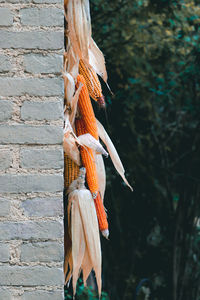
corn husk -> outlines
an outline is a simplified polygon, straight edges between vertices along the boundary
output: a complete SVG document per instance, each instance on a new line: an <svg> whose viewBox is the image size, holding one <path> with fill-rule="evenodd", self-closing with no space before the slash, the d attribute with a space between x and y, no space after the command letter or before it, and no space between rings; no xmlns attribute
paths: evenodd
<svg viewBox="0 0 200 300"><path fill-rule="evenodd" d="M75 119L75 118L77 111L77 106L80 93L83 85L80 83L77 89L73 98L72 97L71 106L71 111L69 115L69 121L73 128L74 125Z"/></svg>
<svg viewBox="0 0 200 300"><path fill-rule="evenodd" d="M71 274L73 278L73 290L75 295L77 280L82 270L83 274L83 278L86 285L86 281L92 269L94 270L96 277L99 294L101 294L101 250L99 233L98 224L94 202L90 191L86 189L84 185L85 177L85 169L81 167L80 175L78 179L73 182L69 188L68 205L68 222L70 225L71 232L72 246L71 252L65 258L65 274L67 274L66 282L68 279L69 281Z"/></svg>
<svg viewBox="0 0 200 300"><path fill-rule="evenodd" d="M105 63L105 59L103 54L91 36L90 40L89 51L89 63L97 74L107 83L107 80L108 78Z"/></svg>
<svg viewBox="0 0 200 300"><path fill-rule="evenodd" d="M89 148L90 148L96 152L102 154L107 157L108 157L108 154L103 147L91 134L88 133L86 134L81 135L77 138L79 143L81 144L79 145L83 145Z"/></svg>
<svg viewBox="0 0 200 300"><path fill-rule="evenodd" d="M73 49L73 52L81 59L85 59L88 63L89 59L89 55L88 51L89 45L89 39L91 35L91 24L89 6L89 1L87 0L69 0L67 6L67 15L66 15L68 27L68 37L70 41L70 44Z"/></svg>
<svg viewBox="0 0 200 300"><path fill-rule="evenodd" d="M70 72L75 64L77 69L77 61L78 63L81 58L87 66L91 68L107 83L107 73L105 63L104 55L98 47L92 38L91 29L91 22L90 15L89 0L69 0L65 2L65 16L67 21L68 27L68 40L67 44L68 62L68 72Z"/></svg>
<svg viewBox="0 0 200 300"><path fill-rule="evenodd" d="M99 186L99 189L102 201L104 200L104 197L106 185L106 176L105 167L102 155L94 153L95 160L97 173Z"/></svg>
<svg viewBox="0 0 200 300"><path fill-rule="evenodd" d="M132 192L133 190L133 189L128 182L125 176L125 171L119 156L110 138L104 128L102 124L97 120L97 124L99 136L100 138L106 146L109 153L112 161L115 167L115 168L126 184L131 190Z"/></svg>
<svg viewBox="0 0 200 300"><path fill-rule="evenodd" d="M75 82L71 74L66 72L64 72L63 75L64 80L65 94L65 98L67 102L67 103L71 103L73 96L75 92Z"/></svg>
<svg viewBox="0 0 200 300"><path fill-rule="evenodd" d="M64 151L69 157L70 158L79 166L81 165L80 151L79 150L76 143L74 138L72 134L68 131L64 134L63 145Z"/></svg>

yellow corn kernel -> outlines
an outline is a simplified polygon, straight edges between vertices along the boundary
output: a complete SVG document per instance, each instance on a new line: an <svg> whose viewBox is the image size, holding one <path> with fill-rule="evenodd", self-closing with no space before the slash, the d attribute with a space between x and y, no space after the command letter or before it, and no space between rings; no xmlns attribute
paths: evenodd
<svg viewBox="0 0 200 300"><path fill-rule="evenodd" d="M90 97L94 99L92 100L98 101L105 98L104 97L102 93L102 91L101 84L97 75L96 72L87 66L86 66L82 60L80 60L79 67L79 72L84 78L86 82L86 84Z"/></svg>
<svg viewBox="0 0 200 300"><path fill-rule="evenodd" d="M64 155L64 185L67 190L69 186L75 179L77 179L79 172L79 166L74 162L65 154Z"/></svg>

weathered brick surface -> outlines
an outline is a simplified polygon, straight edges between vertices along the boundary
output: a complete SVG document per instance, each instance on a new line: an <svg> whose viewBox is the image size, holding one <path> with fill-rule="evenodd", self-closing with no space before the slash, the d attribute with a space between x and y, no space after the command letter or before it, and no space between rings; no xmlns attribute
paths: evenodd
<svg viewBox="0 0 200 300"><path fill-rule="evenodd" d="M0 299L5 300L11 300L12 298L11 299L11 294L9 290L5 289L0 289Z"/></svg>
<svg viewBox="0 0 200 300"><path fill-rule="evenodd" d="M11 205L9 200L7 199L0 198L0 217L5 217L9 215L10 213L10 207Z"/></svg>
<svg viewBox="0 0 200 300"><path fill-rule="evenodd" d="M39 26L63 26L64 24L64 18L63 9L53 8L49 7L51 8L25 8L20 11L21 17L21 21L22 25Z"/></svg>
<svg viewBox="0 0 200 300"><path fill-rule="evenodd" d="M8 169L11 165L12 161L12 152L8 150L4 150L0 149L0 170L4 170Z"/></svg>
<svg viewBox="0 0 200 300"><path fill-rule="evenodd" d="M0 26L11 26L13 23L13 16L11 10L9 8L5 8L1 7L0 10Z"/></svg>
<svg viewBox="0 0 200 300"><path fill-rule="evenodd" d="M40 4L53 4L51 3L56 4L63 3L63 0L33 0L33 3Z"/></svg>
<svg viewBox="0 0 200 300"><path fill-rule="evenodd" d="M47 121L63 119L63 103L59 102L45 102L47 103L41 102L37 102L25 101L21 109L21 116L22 120L40 120L38 121L47 120Z"/></svg>
<svg viewBox="0 0 200 300"><path fill-rule="evenodd" d="M21 248L21 261L26 262L38 262L36 261L45 262L58 262L63 260L63 245L57 242L38 242L36 243L27 243L22 245Z"/></svg>
<svg viewBox="0 0 200 300"><path fill-rule="evenodd" d="M51 285L53 286L60 285L61 282L63 282L63 272L61 268L51 267L52 268L41 266L33 266L35 267L30 266L26 267L14 266L0 266L0 279L1 277L0 285L15 286L34 286L41 285L39 286Z"/></svg>
<svg viewBox="0 0 200 300"><path fill-rule="evenodd" d="M40 4L63 4L63 0L0 0L0 3L14 3L12 4L20 3L24 4L25 2L25 4L29 3Z"/></svg>
<svg viewBox="0 0 200 300"><path fill-rule="evenodd" d="M28 168L28 169L32 168L39 169L53 169L51 168L59 169L63 168L63 161L64 161L63 157L63 153L62 149L55 149L51 150L43 149L22 149L20 155L20 165L24 168Z"/></svg>
<svg viewBox="0 0 200 300"><path fill-rule="evenodd" d="M0 243L0 262L3 262L4 263L9 261L10 257L9 245L7 244ZM0 298L1 300L1 296Z"/></svg>
<svg viewBox="0 0 200 300"><path fill-rule="evenodd" d="M62 267L63 263L63 201L62 197L63 189L63 149L62 145L63 135L63 100L64 92L62 75L63 61L62 57L64 42L64 19L62 7L64 0L0 0L0 131L0 299L11 300L64 300L63 288L64 280Z"/></svg>
<svg viewBox="0 0 200 300"><path fill-rule="evenodd" d="M51 175L39 175L41 174L33 175L18 175L7 174L3 175L0 175L0 189L1 193L22 193L20 192L26 193L34 191L35 192L58 192L62 190L63 188L63 177L64 176L55 174Z"/></svg>
<svg viewBox="0 0 200 300"><path fill-rule="evenodd" d="M1 100L0 101L0 122L6 121L10 119L12 116L13 109L13 105L11 101Z"/></svg>
<svg viewBox="0 0 200 300"><path fill-rule="evenodd" d="M33 221L13 222L6 221L4 222L0 222L0 232L1 240L38 240L45 239L43 240L63 238L62 237L63 233L63 226L62 222L58 221Z"/></svg>
<svg viewBox="0 0 200 300"><path fill-rule="evenodd" d="M62 143L63 133L63 131L61 127L57 126L43 125L39 126L29 125L0 125L0 144L32 144L32 145L36 144L40 144L44 145L49 144L58 144Z"/></svg>
<svg viewBox="0 0 200 300"><path fill-rule="evenodd" d="M22 48L27 49L36 49L49 50L62 49L63 47L63 32L57 31L59 32L32 31L31 34L27 31L23 32L19 32L3 31L4 30L0 31L0 48L4 49L9 48L18 49Z"/></svg>
<svg viewBox="0 0 200 300"><path fill-rule="evenodd" d="M7 72L11 70L12 68L12 67L9 57L6 55L0 55L0 73L3 72Z"/></svg>
<svg viewBox="0 0 200 300"><path fill-rule="evenodd" d="M25 94L32 96L57 96L62 95L63 87L61 78L40 78L42 79L36 78L9 78L3 77L5 78L0 78L0 86L1 96L18 96L27 95Z"/></svg>
<svg viewBox="0 0 200 300"><path fill-rule="evenodd" d="M29 291L24 293L22 297L22 300L54 300L59 300L64 298L64 293L61 289L60 291L34 291L36 292Z"/></svg>
<svg viewBox="0 0 200 300"><path fill-rule="evenodd" d="M28 199L22 202L21 206L24 211L25 216L29 216L34 217L32 216L39 217L43 217L41 216L48 217L61 216L63 213L63 206L61 200L61 198L57 197L50 197L52 198L46 197L48 198L38 198Z"/></svg>
<svg viewBox="0 0 200 300"><path fill-rule="evenodd" d="M26 72L36 74L40 73L43 74L47 74L51 73L56 74L60 73L63 68L63 59L61 55L55 54L42 55L40 54L28 54L24 56L24 67Z"/></svg>

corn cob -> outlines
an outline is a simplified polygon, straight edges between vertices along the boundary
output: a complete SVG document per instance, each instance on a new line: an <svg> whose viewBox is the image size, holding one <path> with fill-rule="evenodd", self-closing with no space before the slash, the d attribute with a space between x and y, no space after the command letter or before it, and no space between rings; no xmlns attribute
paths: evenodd
<svg viewBox="0 0 200 300"><path fill-rule="evenodd" d="M97 195L94 199L95 206L98 220L99 226L100 231L106 231L108 229L108 225L107 216L105 212L105 211L102 199L101 198L99 191Z"/></svg>
<svg viewBox="0 0 200 300"><path fill-rule="evenodd" d="M96 167L94 159L93 151L89 148L85 149L84 147L81 147L80 151L83 165L86 169L86 177L88 186L91 193L92 193L95 204L99 225L100 231L103 231L108 229L108 225L107 218L104 208L103 203L100 196L99 191L98 179ZM77 136L87 133L86 127L83 119L77 119L75 124Z"/></svg>
<svg viewBox="0 0 200 300"><path fill-rule="evenodd" d="M67 190L69 186L78 176L79 174L79 166L74 162L65 154L64 155L64 162L65 166L64 171L64 185Z"/></svg>
<svg viewBox="0 0 200 300"><path fill-rule="evenodd" d="M92 99L98 102L100 106L104 107L105 105L105 101L102 92L101 84L97 75L95 71L88 67L84 64L83 60L80 60L79 65L79 73L84 77L89 94Z"/></svg>
<svg viewBox="0 0 200 300"><path fill-rule="evenodd" d="M80 81L83 85L79 96L78 107L79 107L79 111L84 121L85 128L87 132L85 133L90 133L94 138L98 140L98 132L96 120L91 102L86 84L86 82L83 76L82 75L78 75L77 80L77 85L79 85Z"/></svg>

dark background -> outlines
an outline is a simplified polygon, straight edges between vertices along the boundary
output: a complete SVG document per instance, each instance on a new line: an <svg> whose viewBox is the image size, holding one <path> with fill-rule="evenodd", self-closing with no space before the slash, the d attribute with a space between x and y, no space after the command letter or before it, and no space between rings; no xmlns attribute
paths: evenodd
<svg viewBox="0 0 200 300"><path fill-rule="evenodd" d="M108 211L110 230L110 241L102 240L103 264L103 299L118 300L200 300L200 224L197 220L200 216L200 37L200 1L146 0L90 0L94 39L105 55L110 87L115 95L111 95L102 82L107 104L106 112L95 107L96 116L101 120L112 139L117 149L126 170L127 179L134 188L133 193L125 186L109 160L105 160L107 171L107 186L105 204ZM76 299L97 299L90 289L85 292L80 284Z"/></svg>

